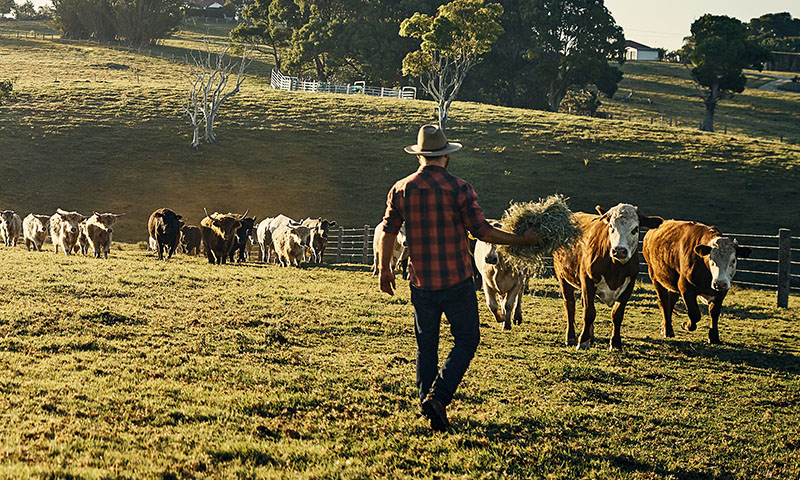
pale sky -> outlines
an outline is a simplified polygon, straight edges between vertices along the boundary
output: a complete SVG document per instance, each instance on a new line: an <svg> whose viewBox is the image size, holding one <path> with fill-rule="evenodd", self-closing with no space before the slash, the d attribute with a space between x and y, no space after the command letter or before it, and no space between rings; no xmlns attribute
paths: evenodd
<svg viewBox="0 0 800 480"><path fill-rule="evenodd" d="M605 4L618 24L624 29L626 39L635 41L654 48L660 47L669 50L675 50L681 47L683 38L689 35L689 30L692 22L706 13L731 16L744 22L767 13L789 12L793 18L800 18L800 0L605 0ZM36 6L49 4L51 0L32 0Z"/></svg>
<svg viewBox="0 0 800 480"><path fill-rule="evenodd" d="M682 47L684 37L690 35L690 25L698 18L707 13L718 15L725 15L736 18L746 23L751 19L767 13L789 12L793 18L800 18L800 0L663 0L659 1L645 0L605 0L605 4L618 24L623 28L626 39L635 41L654 48L664 48L668 50L675 50Z"/></svg>

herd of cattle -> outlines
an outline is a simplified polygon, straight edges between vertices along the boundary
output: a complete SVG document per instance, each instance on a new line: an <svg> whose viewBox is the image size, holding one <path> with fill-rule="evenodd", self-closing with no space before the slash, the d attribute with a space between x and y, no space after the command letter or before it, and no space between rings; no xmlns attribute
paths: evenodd
<svg viewBox="0 0 800 480"><path fill-rule="evenodd" d="M633 205L621 203L608 210L597 207L598 214L574 213L573 218L581 232L576 242L553 253L553 265L562 292L567 321L566 344L585 350L594 342L595 296L612 308L612 332L609 349L622 349L621 326L626 305L632 293L639 272L638 249L640 227L647 228L642 250L663 318L661 334L673 338L672 313L678 298L683 298L690 320L682 325L688 331L694 331L701 317L698 296L708 301L711 326L708 333L709 343L720 343L718 321L723 300L731 286L737 259L750 256L750 249L725 236L715 227L695 222L668 220L644 215ZM178 250L190 255L204 253L211 264L246 261L251 243L259 246L259 261L299 266L302 261L322 262L329 231L337 223L320 217L295 221L284 215L264 219L256 225L256 218L241 214L206 213L199 226L186 225L181 216L166 207L152 213L148 222L149 245L160 259L169 258ZM49 230L55 253L60 249L67 255L78 252L108 258L112 236L112 226L120 215L95 212L89 217L59 209L51 216L29 214L23 221L13 210L0 211L0 236L6 246L15 246L21 234L28 250L40 250ZM472 244L476 278L482 286L488 307L506 330L522 320L521 298L525 282L524 274L511 266L494 246L476 239ZM404 229L398 234L391 264L406 269L408 256ZM581 291L583 310L583 329L578 337L575 328L575 290ZM377 275L382 228L375 227L373 273Z"/></svg>

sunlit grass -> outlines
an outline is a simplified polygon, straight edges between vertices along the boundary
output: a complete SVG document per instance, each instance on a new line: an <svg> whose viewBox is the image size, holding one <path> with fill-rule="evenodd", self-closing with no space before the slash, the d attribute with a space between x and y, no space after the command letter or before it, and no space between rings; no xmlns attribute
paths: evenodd
<svg viewBox="0 0 800 480"><path fill-rule="evenodd" d="M108 260L26 252L22 247L0 250L4 267L0 277L0 395L4 421L0 423L1 477L142 477L187 478L197 476L395 478L446 476L532 478L619 478L796 477L800 471L796 454L799 336L792 326L798 300L792 296L789 311L774 308L774 293L735 289L727 298L720 329L724 345L708 347L702 325L694 334L678 330L675 340L659 338L660 315L650 285L638 286L623 321L623 354L607 353L610 309L598 307L597 346L585 353L561 346L564 327L557 287L551 278L533 282L523 304L524 324L502 333L486 306L481 305L482 343L450 411L455 431L449 435L432 434L417 413L414 390L414 345L408 288L402 280L395 298L381 294L367 266L345 265L298 269L259 265L216 267L183 255L161 263L139 246L117 245ZM442 354L452 345L443 339Z"/></svg>

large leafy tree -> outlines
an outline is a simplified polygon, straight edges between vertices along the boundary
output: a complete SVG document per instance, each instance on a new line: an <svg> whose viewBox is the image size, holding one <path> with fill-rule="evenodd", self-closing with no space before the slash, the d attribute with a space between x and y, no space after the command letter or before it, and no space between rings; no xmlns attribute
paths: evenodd
<svg viewBox="0 0 800 480"><path fill-rule="evenodd" d="M293 75L310 76L322 81L337 79L342 81L363 80L370 82L395 81L400 79L400 64L404 54L413 48L413 44L397 39L396 35L401 19L417 9L427 9L432 2L425 0L256 0L242 12L247 22L236 27L231 33L234 41L244 41L272 55L277 68Z"/></svg>
<svg viewBox="0 0 800 480"><path fill-rule="evenodd" d="M52 0L54 23L65 38L91 38L104 41L111 40L120 40L132 45L142 45L168 36L179 25L182 18L182 10L183 0Z"/></svg>
<svg viewBox="0 0 800 480"><path fill-rule="evenodd" d="M418 12L401 23L400 36L421 39L419 49L408 53L403 60L403 74L420 78L423 89L438 102L439 123L442 130L446 128L450 106L462 85L470 69L480 61L481 55L489 51L492 45L504 31L499 23L503 10L499 3L484 4L484 0L455 0L438 8L437 15L431 16Z"/></svg>
<svg viewBox="0 0 800 480"><path fill-rule="evenodd" d="M519 0L520 20L530 34L530 38L526 38L526 49L523 54L544 82L547 95L547 103L551 111L558 111L560 104L570 87L581 88L593 83L605 95L613 96L622 77L621 71L609 63L610 59L623 62L625 44L622 29L618 26L602 0Z"/></svg>
<svg viewBox="0 0 800 480"><path fill-rule="evenodd" d="M763 15L760 17L751 19L748 25L748 31L751 39L755 40L761 45L774 51L791 52L800 53L800 19L796 18L792 18L791 14L787 12L781 13L771 13Z"/></svg>
<svg viewBox="0 0 800 480"><path fill-rule="evenodd" d="M0 0L0 17L2 17L10 13L11 13L14 8L15 4L14 0Z"/></svg>
<svg viewBox="0 0 800 480"><path fill-rule="evenodd" d="M718 102L744 90L746 83L743 68L754 68L761 70L763 62L770 58L770 52L753 40L748 39L746 26L739 20L731 17L706 14L694 22L691 27L691 35L685 39L682 56L692 64L691 74L698 88L698 94L705 104L705 116L700 129L704 131L713 131L714 114Z"/></svg>

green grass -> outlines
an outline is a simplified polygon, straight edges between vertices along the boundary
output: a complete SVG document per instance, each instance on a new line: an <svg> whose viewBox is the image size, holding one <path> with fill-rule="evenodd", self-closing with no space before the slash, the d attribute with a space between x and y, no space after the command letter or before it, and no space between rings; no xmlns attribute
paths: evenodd
<svg viewBox="0 0 800 480"><path fill-rule="evenodd" d="M177 257L164 264L137 246L116 244L108 261L30 252L21 247L0 249L4 267L0 277L0 402L2 406L0 472L2 478L432 478L692 478L796 478L800 473L798 458L800 338L796 330L797 297L791 297L790 310L774 308L774 293L736 289L726 300L720 327L723 346L710 347L705 338L706 317L695 334L676 329L676 339L659 338L660 315L650 285L637 286L623 325L624 353L607 352L610 309L598 306L597 346L582 353L562 346L564 324L556 284L551 280L535 281L523 304L524 324L502 333L485 305L480 306L483 341L449 412L455 430L449 435L431 433L414 400L414 350L412 310L405 281L399 280L396 298L381 294L366 265L340 265L298 269L259 265L213 267L196 258ZM445 326L441 355L452 346Z"/></svg>

